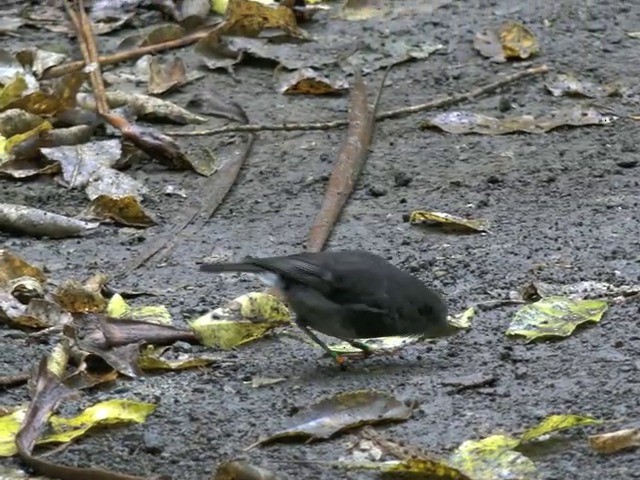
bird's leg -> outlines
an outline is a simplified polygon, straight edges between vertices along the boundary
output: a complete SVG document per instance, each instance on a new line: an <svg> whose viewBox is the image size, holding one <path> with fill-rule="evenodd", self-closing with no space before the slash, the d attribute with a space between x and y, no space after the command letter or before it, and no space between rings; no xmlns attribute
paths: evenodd
<svg viewBox="0 0 640 480"><path fill-rule="evenodd" d="M305 333L316 343L323 349L330 354L331 357L338 363L341 368L345 368L345 360L343 356L332 350L310 330L306 325L299 321L296 321L297 324L301 330Z"/></svg>
<svg viewBox="0 0 640 480"><path fill-rule="evenodd" d="M353 340L345 339L348 343L354 347L359 349L362 350L365 355L369 355L373 353L373 350L367 345L357 340Z"/></svg>

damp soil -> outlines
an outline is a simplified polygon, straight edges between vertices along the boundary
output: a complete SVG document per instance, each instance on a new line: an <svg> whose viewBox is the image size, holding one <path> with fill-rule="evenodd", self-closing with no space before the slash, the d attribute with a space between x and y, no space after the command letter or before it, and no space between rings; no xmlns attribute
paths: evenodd
<svg viewBox="0 0 640 480"><path fill-rule="evenodd" d="M59 451L51 458L70 465L103 467L138 475L162 474L181 479L210 479L217 465L228 459L246 459L289 479L376 478L373 472L341 472L322 464L345 456L352 434L313 444L277 444L245 451L258 438L282 428L295 411L326 396L355 389L379 389L420 405L411 420L377 428L390 438L445 455L466 439L477 439L499 431L516 433L553 413L584 413L620 425L636 422L640 409L639 302L611 306L601 323L582 329L562 341L525 344L504 334L516 305L480 311L469 331L449 340L410 346L396 355L352 361L347 371L340 371L316 348L291 336L275 335L232 352L221 352L219 366L118 381L114 387L83 392L65 412L114 396L157 402L158 408L145 424L97 431ZM474 303L503 298L532 280L567 284L587 279L622 285L640 283L640 152L637 122L622 119L609 125L557 130L542 135L462 136L418 129L425 113L378 123L365 170L330 241L329 249L363 248L378 253L443 292L455 313ZM538 36L542 50L535 63L546 63L558 72L575 72L595 82L620 81L638 88L640 41L625 34L640 29L640 10L630 1L559 1L555 2L477 1L448 3L430 12L378 21L344 22L321 17L308 30L316 35L328 31L383 44L388 38L433 40L446 47L426 60L399 65L389 75L380 107L385 110L424 102L444 94L465 92L534 63L496 64L478 56L471 46L475 31L509 18L526 22ZM260 133L239 179L219 210L201 231L179 242L166 263L145 265L114 285L117 290L154 291L158 296L135 299L134 303L166 304L179 325L247 291L260 288L258 280L246 275L213 276L198 272L196 263L211 254L233 257L295 253L301 249L322 198L345 129L316 132ZM43 240L0 234L1 244L49 270L51 279L83 278L99 270L113 271L143 252L181 212L200 201L195 193L203 180L192 172L172 172L149 162L134 168L134 175L151 189L146 206L158 216L160 225L142 231L103 225L98 232L79 239ZM282 96L274 91L271 66L245 65L237 68L238 83L224 72L215 72L167 97L183 105L197 94L216 95L239 102L254 123L346 118L348 97L312 98ZM588 429L559 435L563 442L535 456L542 479L640 478L636 453L598 456L586 444ZM536 113L589 101L582 99L553 97L544 90L542 77L531 77L458 107L495 116L508 99L516 113ZM84 193L64 189L48 178L25 182L1 178L0 200L76 215L87 205ZM412 209L428 209L489 219L490 235L451 235L410 226L404 219ZM27 346L24 333L1 327L1 373L17 373L49 349L47 342ZM182 148L196 156L228 146L236 137L180 138ZM53 34L33 30L27 37L3 37L3 44L11 48L68 41ZM598 105L622 115L640 114L638 95L598 100ZM461 391L448 384L470 374L493 378L486 385ZM25 387L0 392L1 405L13 405L28 399ZM284 377L284 382L260 388L250 386L255 377ZM187 199L162 194L168 184L185 189ZM365 76L371 95L382 74L378 71ZM197 61L187 48L179 54L192 66ZM112 46L130 30L101 41ZM205 349L181 345L197 354Z"/></svg>

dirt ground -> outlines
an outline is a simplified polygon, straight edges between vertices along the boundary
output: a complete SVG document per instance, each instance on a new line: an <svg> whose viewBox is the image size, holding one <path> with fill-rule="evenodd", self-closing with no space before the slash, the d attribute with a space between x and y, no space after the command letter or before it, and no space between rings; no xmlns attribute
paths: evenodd
<svg viewBox="0 0 640 480"><path fill-rule="evenodd" d="M162 474L186 480L210 478L220 461L245 458L288 479L369 479L375 473L338 471L317 462L338 460L354 437L348 434L314 444L281 444L244 451L254 441L283 427L295 411L330 394L373 387L421 405L409 421L377 428L387 436L443 455L467 439L478 439L499 431L517 433L552 413L585 413L610 422L606 426L560 434L562 441L534 456L542 479L640 479L636 452L602 456L589 451L584 434L635 422L640 411L639 303L635 301L610 308L602 322L561 341L526 344L503 335L516 306L481 311L470 330L450 340L410 346L395 356L355 361L342 373L313 346L278 334L230 353L221 352L223 366L119 381L114 388L88 391L62 409L67 413L105 398L129 398L157 402L159 407L143 425L104 430L82 438L52 457L69 465L106 467L133 474ZM634 285L640 281L640 204L638 197L640 171L637 123L623 118L610 125L557 130L543 135L461 136L418 129L426 114L379 122L364 174L331 240L329 249L361 248L380 253L443 292L455 313L475 302L500 299L534 279L565 284L585 280ZM467 91L532 64L492 64L472 50L473 33L508 18L525 22L538 36L542 50L534 64L546 63L558 72L575 72L595 82L620 81L632 87L632 94L597 102L621 115L640 114L638 91L640 41L625 34L640 29L640 8L631 1L474 1L450 3L416 15L399 15L382 21L344 22L321 16L307 31L365 38L372 45L382 45L386 38L425 39L446 45L429 59L400 65L390 73L382 100L382 110L422 103L443 94ZM179 243L168 263L137 270L113 288L160 292L160 296L135 300L167 305L179 325L247 291L262 288L254 277L235 275L213 276L198 272L196 262L213 253L229 256L289 254L300 250L319 205L345 129L322 132L260 133L239 182L201 234ZM136 167L134 175L152 190L146 205L162 220L160 226L138 231L105 225L96 233L80 239L42 240L0 234L1 243L36 264L47 266L53 279L83 278L99 270L112 271L139 253L164 230L166 223L198 199L163 195L164 186L175 185L193 193L203 179L192 172L171 172L151 163ZM349 99L289 97L274 92L271 67L248 65L236 69L241 83L218 71L166 98L184 104L197 93L218 95L240 103L255 123L345 118ZM537 113L588 101L553 97L543 87L543 77L533 77L462 105L458 108L498 116L501 97L515 103L515 113ZM0 201L19 203L73 215L81 212L87 203L83 192L65 190L47 177L26 183L0 178ZM490 219L493 231L487 235L446 235L410 226L402 215L423 208ZM24 334L0 326L0 370L6 374L19 372L49 345L24 346ZM66 41L53 34L36 31L21 38L3 37L3 44L12 48ZM496 378L493 385L456 392L446 382L477 373ZM215 152L228 138L180 138L184 150L200 155L205 147ZM28 399L25 387L0 391L0 405L14 405ZM287 381L258 389L250 386L253 377L285 377ZM414 179L408 186L395 186L394 177L400 171ZM365 77L371 93L380 80L381 70ZM104 37L105 50L128 31ZM192 66L197 62L188 48L178 53ZM205 348L181 346L197 353Z"/></svg>

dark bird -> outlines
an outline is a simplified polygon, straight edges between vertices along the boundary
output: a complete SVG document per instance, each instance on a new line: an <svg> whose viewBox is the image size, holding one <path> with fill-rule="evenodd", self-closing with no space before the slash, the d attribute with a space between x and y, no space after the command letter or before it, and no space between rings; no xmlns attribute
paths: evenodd
<svg viewBox="0 0 640 480"><path fill-rule="evenodd" d="M248 258L238 263L205 263L200 266L200 271L215 272L248 272L261 275L265 281L278 289L296 315L296 324L342 366L343 357L332 351L309 328L347 342L369 354L369 347L355 339L418 334L431 338L449 336L459 330L447 322L447 306L440 294L424 285L421 281L396 267L379 256L365 251L326 251L317 253L302 253L286 256L259 258Z"/></svg>

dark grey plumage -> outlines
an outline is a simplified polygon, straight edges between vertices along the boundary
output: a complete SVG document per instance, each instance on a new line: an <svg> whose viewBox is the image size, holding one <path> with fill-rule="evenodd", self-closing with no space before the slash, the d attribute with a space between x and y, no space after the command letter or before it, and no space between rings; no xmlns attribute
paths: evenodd
<svg viewBox="0 0 640 480"><path fill-rule="evenodd" d="M424 285L420 280L394 266L381 257L368 251L355 251L328 251L316 253L302 253L286 256L262 258L248 258L239 263L202 264L200 270L210 272L249 272L259 274L270 273L276 275L276 286L282 293L295 314L297 323L327 350L327 347L308 331L308 327L327 335L347 340L400 335L421 334L431 338L449 336L458 330L447 322L447 306L440 294Z"/></svg>

